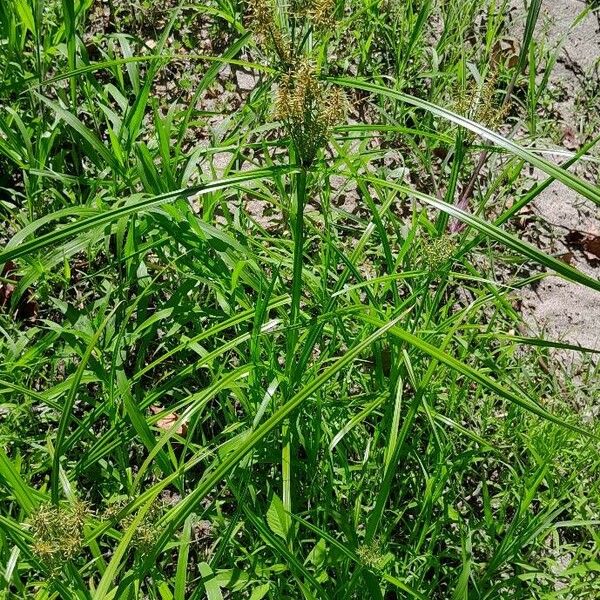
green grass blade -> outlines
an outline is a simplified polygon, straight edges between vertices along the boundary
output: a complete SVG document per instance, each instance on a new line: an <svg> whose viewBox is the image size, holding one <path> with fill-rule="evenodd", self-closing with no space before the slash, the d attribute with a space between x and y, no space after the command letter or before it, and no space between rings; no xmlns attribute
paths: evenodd
<svg viewBox="0 0 600 600"><path fill-rule="evenodd" d="M565 263L542 252L527 242L522 241L494 225L455 206L426 194L417 191L407 186L390 182L382 179L369 177L364 179L375 184L390 188L419 199L433 207L448 214L473 227L482 233L516 251L521 255L532 260L545 267L554 271L567 279L581 284L596 290L600 292L600 282Z"/></svg>
<svg viewBox="0 0 600 600"><path fill-rule="evenodd" d="M518 396L505 388L483 373L443 352L431 344L407 331L396 326L391 326L389 330L389 334L425 353L459 373L490 390L502 398L538 416L589 438L600 439L593 433L570 423L550 413L529 398ZM384 324L382 320L373 316L360 314L359 317L366 322L381 328Z"/></svg>
<svg viewBox="0 0 600 600"><path fill-rule="evenodd" d="M287 174L295 171L296 167L273 167L244 172L225 178L188 188L177 190L149 198L135 199L123 205L75 222L55 231L41 236L28 242L24 242L17 247L4 249L0 253L0 264L26 255L35 250L44 249L61 241L70 238L94 228L108 224L130 215L149 211L177 198L206 194L214 191L236 186L257 179L267 179L275 175Z"/></svg>
<svg viewBox="0 0 600 600"><path fill-rule="evenodd" d="M328 81L341 86L359 89L388 97L424 110L436 116L450 121L469 130L528 162L600 206L600 192L598 188L538 156L512 141L480 124L449 110L424 100L375 84L363 80L340 77L329 77Z"/></svg>
<svg viewBox="0 0 600 600"><path fill-rule="evenodd" d="M62 454L62 447L72 415L72 412L78 388L87 365L106 327L115 313L119 305L118 303L104 319L87 346L86 350L79 364L74 378L64 404L56 435L54 446L54 453L52 463L51 486L51 491L52 501L57 505L59 498L59 487L60 461Z"/></svg>
<svg viewBox="0 0 600 600"><path fill-rule="evenodd" d="M248 434L245 439L206 475L195 490L166 516L164 520L164 532L151 555L155 556L167 542L172 534L185 520L198 504L214 487L220 481L271 432L281 426L285 419L334 376L351 363L366 348L392 328L398 319L395 319L383 325L372 334L358 344L322 373L305 386L256 429Z"/></svg>

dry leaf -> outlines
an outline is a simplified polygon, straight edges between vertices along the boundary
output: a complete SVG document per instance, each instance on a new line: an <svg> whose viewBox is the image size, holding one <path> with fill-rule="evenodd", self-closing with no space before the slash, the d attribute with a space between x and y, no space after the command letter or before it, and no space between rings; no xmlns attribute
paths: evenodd
<svg viewBox="0 0 600 600"><path fill-rule="evenodd" d="M577 133L573 127L569 126L563 127L563 136L562 143L564 147L570 150L577 150L579 147L579 143Z"/></svg>
<svg viewBox="0 0 600 600"><path fill-rule="evenodd" d="M501 63L505 63L507 68L511 69L516 67L518 63L518 57L519 53L517 40L508 38L497 40L492 49L492 61L496 67Z"/></svg>
<svg viewBox="0 0 600 600"><path fill-rule="evenodd" d="M574 254L571 252L567 252L563 254L558 256L558 259L565 263L569 265L572 265L574 260Z"/></svg>
<svg viewBox="0 0 600 600"><path fill-rule="evenodd" d="M159 419L155 424L157 427L163 430L170 430L172 426L176 423L180 416L175 413L170 413ZM186 436L188 428L186 422L181 422L174 432L181 436ZM157 405L153 405L149 407L152 414L158 414L166 410L161 406Z"/></svg>
<svg viewBox="0 0 600 600"><path fill-rule="evenodd" d="M600 258L600 236L594 236L589 238L588 238L583 242L584 250L588 253L593 255L598 258Z"/></svg>

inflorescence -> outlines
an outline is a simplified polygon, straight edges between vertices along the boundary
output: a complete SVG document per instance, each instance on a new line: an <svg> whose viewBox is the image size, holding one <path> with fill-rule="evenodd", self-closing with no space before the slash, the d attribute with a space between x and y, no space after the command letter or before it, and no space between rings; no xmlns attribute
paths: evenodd
<svg viewBox="0 0 600 600"><path fill-rule="evenodd" d="M72 503L56 506L49 504L41 505L29 520L33 540L32 545L33 554L54 574L61 570L64 563L76 557L82 549L84 540L83 531L84 524L89 514L89 508L85 502L77 501Z"/></svg>
<svg viewBox="0 0 600 600"><path fill-rule="evenodd" d="M276 98L275 116L284 123L297 151L300 163L304 166L309 166L314 161L317 151L324 146L332 127L345 117L347 101L344 92L337 88L327 88L316 76L315 70L308 60L303 59L295 69L283 76L280 82Z"/></svg>
<svg viewBox="0 0 600 600"><path fill-rule="evenodd" d="M316 70L307 57L298 58L295 50L278 22L276 7L271 0L250 0L249 5L250 25L261 48L279 62L279 83L275 101L275 117L283 123L294 145L300 164L307 167L312 164L319 149L325 145L332 127L345 117L347 105L346 96L341 89L327 87L317 76ZM313 27L321 29L330 27L334 24L335 0L299 0L290 6L293 19L305 19Z"/></svg>

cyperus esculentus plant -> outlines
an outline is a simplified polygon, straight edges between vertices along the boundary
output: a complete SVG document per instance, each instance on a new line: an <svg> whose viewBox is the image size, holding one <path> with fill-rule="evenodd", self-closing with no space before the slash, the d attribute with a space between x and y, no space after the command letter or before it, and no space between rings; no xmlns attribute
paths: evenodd
<svg viewBox="0 0 600 600"><path fill-rule="evenodd" d="M312 47L312 31L322 32L333 23L334 2L327 0L293 5L291 9L289 45L287 35L278 24L276 7L267 0L253 0L250 4L250 22L259 44L278 69L275 109L275 117L282 122L293 146L289 159L300 168L293 178L293 203L289 211L293 241L292 282L289 325L286 341L285 380L283 402L289 401L295 392L299 377L295 364L298 341L298 327L303 286L304 240L305 236L304 209L310 189L308 173L321 149L325 146L332 127L344 118L346 111L346 98L343 90L328 88L317 76L317 71L310 59ZM282 501L287 512L292 512L292 485L297 435L287 421L282 428L283 445L282 450ZM291 524L286 516L288 530Z"/></svg>

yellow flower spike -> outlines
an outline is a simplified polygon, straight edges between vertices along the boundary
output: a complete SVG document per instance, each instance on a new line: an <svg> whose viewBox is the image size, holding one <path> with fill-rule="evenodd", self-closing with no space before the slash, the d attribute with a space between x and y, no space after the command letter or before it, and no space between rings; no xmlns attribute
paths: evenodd
<svg viewBox="0 0 600 600"><path fill-rule="evenodd" d="M303 59L298 64L295 69L282 77L276 97L275 104L275 116L284 123L295 146L302 164L307 167L312 163L319 149L325 145L331 128L343 119L346 112L347 103L344 92L339 89L328 90L317 78L315 68L307 59Z"/></svg>

